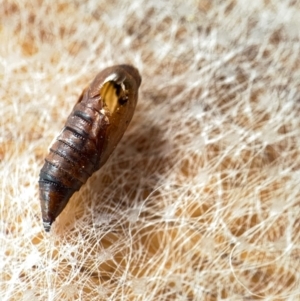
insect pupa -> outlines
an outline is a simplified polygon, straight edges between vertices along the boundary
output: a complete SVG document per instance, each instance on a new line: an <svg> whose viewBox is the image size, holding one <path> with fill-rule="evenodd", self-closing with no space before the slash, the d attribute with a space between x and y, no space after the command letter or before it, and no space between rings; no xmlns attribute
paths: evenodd
<svg viewBox="0 0 300 301"><path fill-rule="evenodd" d="M41 207L43 224L45 231L49 232L52 224L65 207L71 197L87 180L87 179L105 163L119 142L132 118L138 99L138 89L141 83L141 78L137 69L129 65L117 65L107 68L99 73L88 87L84 89L67 120L63 129L51 146L50 151L40 172L39 179L39 195Z"/></svg>

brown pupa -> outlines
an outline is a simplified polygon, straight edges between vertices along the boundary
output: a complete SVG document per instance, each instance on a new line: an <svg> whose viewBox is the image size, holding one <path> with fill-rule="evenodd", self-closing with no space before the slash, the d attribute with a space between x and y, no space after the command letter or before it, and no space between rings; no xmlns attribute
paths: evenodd
<svg viewBox="0 0 300 301"><path fill-rule="evenodd" d="M83 92L69 116L63 129L52 146L39 175L39 195L40 199L43 223L45 231L49 232L52 224L65 207L71 197L87 180L87 179L105 163L119 142L132 118L137 103L138 95L138 89L141 83L141 78L137 69L129 65L117 65L105 69L97 75L91 84Z"/></svg>

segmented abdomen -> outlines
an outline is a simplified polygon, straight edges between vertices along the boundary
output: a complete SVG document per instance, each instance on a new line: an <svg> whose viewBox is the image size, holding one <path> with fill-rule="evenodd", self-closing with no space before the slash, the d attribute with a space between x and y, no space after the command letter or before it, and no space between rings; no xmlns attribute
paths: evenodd
<svg viewBox="0 0 300 301"><path fill-rule="evenodd" d="M39 182L40 190L40 198L44 200L46 208L43 209L49 214L48 221L44 220L44 225L46 229L49 223L49 230L52 221L62 210L75 191L77 191L98 168L99 160L101 154L102 146L104 142L105 134L108 123L107 117L97 108L93 108L82 103L77 103L72 112L68 118L64 128L53 145L51 146L50 151L41 170ZM55 208L48 208L53 204L55 203ZM56 198L57 201L53 202Z"/></svg>

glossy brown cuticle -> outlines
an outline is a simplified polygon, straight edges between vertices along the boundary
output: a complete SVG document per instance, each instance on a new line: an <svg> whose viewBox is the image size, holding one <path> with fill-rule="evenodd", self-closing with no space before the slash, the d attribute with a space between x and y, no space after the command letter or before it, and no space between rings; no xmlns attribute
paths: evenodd
<svg viewBox="0 0 300 301"><path fill-rule="evenodd" d="M129 65L117 65L108 68L99 73L90 85L83 92L68 118L62 131L54 143L50 148L50 152L45 159L45 163L40 172L39 185L39 192L42 214L43 224L46 232L50 231L51 225L62 211L75 191L78 191L88 178L104 164L122 137L133 115L137 103L138 95L138 89L141 83L141 78L137 69Z"/></svg>

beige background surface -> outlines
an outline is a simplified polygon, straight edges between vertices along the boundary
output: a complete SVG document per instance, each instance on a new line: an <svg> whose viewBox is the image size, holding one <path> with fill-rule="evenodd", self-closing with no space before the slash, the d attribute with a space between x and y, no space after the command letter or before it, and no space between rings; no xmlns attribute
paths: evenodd
<svg viewBox="0 0 300 301"><path fill-rule="evenodd" d="M0 0L0 300L265 300L300 300L300 192L300 137L300 5L299 1L229 1L188 0L184 1L46 1L32 0L18 1ZM120 63L131 63L139 69L143 79L137 108L131 124L121 142L105 166L91 178L73 198L53 226L49 236L43 231L38 196L38 175L49 145L59 132L83 88L105 67Z"/></svg>

